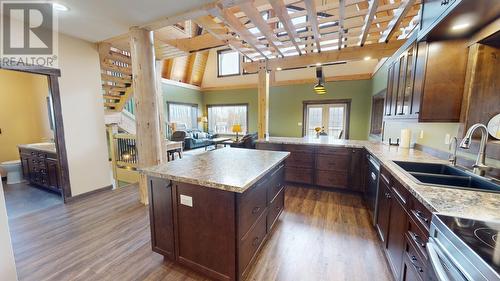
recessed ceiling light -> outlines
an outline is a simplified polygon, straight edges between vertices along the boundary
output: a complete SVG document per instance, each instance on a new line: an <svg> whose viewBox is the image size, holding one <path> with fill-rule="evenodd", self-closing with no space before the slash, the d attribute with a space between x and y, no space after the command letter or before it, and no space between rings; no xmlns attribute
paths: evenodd
<svg viewBox="0 0 500 281"><path fill-rule="evenodd" d="M451 30L456 31L465 29L469 27L470 25L470 23L460 23L462 24L457 24L452 26Z"/></svg>
<svg viewBox="0 0 500 281"><path fill-rule="evenodd" d="M319 63L314 64L317 66L321 66L322 64L318 62Z"/></svg>
<svg viewBox="0 0 500 281"><path fill-rule="evenodd" d="M63 11L61 12L69 11L69 8L62 4L58 3L51 3L53 4L53 8L57 11Z"/></svg>
<svg viewBox="0 0 500 281"><path fill-rule="evenodd" d="M365 62L366 60L370 60L372 58L368 56L366 57L364 57Z"/></svg>
<svg viewBox="0 0 500 281"><path fill-rule="evenodd" d="M278 71L281 71L282 69L283 68L279 67L275 69Z"/></svg>

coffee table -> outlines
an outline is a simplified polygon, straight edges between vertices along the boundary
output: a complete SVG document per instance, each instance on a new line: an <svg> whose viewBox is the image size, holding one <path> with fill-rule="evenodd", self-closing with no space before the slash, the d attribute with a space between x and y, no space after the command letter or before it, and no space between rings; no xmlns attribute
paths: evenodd
<svg viewBox="0 0 500 281"><path fill-rule="evenodd" d="M210 145L214 145L215 147L215 149L217 149L219 144L221 144L226 141L231 140L231 138L225 137L221 137L217 138L214 138L206 141L205 146L205 150L207 150L207 147Z"/></svg>

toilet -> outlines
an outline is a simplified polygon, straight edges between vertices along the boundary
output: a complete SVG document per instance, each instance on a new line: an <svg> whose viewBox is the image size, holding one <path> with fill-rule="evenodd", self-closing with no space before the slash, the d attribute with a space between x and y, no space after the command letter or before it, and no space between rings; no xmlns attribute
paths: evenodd
<svg viewBox="0 0 500 281"><path fill-rule="evenodd" d="M22 170L21 161L19 160L11 160L13 161L8 161L0 163L0 168L4 169L7 173L7 184L15 184L23 182Z"/></svg>

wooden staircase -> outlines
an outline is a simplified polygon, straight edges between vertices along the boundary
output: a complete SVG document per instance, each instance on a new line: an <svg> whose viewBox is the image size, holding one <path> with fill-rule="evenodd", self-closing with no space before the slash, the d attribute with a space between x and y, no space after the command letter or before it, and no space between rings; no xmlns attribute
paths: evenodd
<svg viewBox="0 0 500 281"><path fill-rule="evenodd" d="M121 112L129 99L133 96L132 79L132 70L130 53L127 51L120 50L111 46L111 44L105 43L101 43L99 46L99 51L101 71L102 88L103 92L104 105L107 111L117 112Z"/></svg>

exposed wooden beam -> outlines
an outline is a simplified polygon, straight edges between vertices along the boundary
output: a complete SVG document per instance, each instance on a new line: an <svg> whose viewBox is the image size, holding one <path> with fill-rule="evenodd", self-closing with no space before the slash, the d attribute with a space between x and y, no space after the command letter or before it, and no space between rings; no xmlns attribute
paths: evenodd
<svg viewBox="0 0 500 281"><path fill-rule="evenodd" d="M224 41L230 48L239 52L243 55L249 57L243 50L245 47L242 42L241 42L229 34L229 30L223 25L215 22L211 16L204 16L193 20L204 29L211 33L215 37L220 40Z"/></svg>
<svg viewBox="0 0 500 281"><path fill-rule="evenodd" d="M213 48L219 47L227 44L227 40L221 40L217 38L211 33L206 33L201 35L190 38L174 39L160 40L163 42L176 48L186 52L191 52Z"/></svg>
<svg viewBox="0 0 500 281"><path fill-rule="evenodd" d="M241 22L236 16L227 9L223 9L223 7L219 6L209 9L210 14L220 19L242 38L248 44L258 52L258 53L267 58L267 57L258 47L261 43L257 39Z"/></svg>
<svg viewBox="0 0 500 281"><path fill-rule="evenodd" d="M268 42L279 55L283 57L284 56L276 42L280 42L278 43L281 44L281 42L270 27L263 18L262 16L255 6L252 0L248 2L244 2L239 5L240 8L261 32L264 35Z"/></svg>
<svg viewBox="0 0 500 281"><path fill-rule="evenodd" d="M300 39L296 31L296 29L291 20L290 16L288 15L288 11L283 0L270 0L270 3L276 15L279 19L282 24L283 24L284 28L287 33L289 39L295 47L298 53L298 54L302 54L302 52L298 44L299 41L300 43Z"/></svg>
<svg viewBox="0 0 500 281"><path fill-rule="evenodd" d="M339 0L339 19L338 24L339 28L338 48L340 50L342 48L343 42L344 24L345 10L345 0Z"/></svg>
<svg viewBox="0 0 500 281"><path fill-rule="evenodd" d="M373 21L375 14L377 11L379 0L371 0L369 4L368 10L368 14L366 16L364 20L364 24L362 28L362 33L360 41L360 46L364 45L368 36L369 31Z"/></svg>
<svg viewBox="0 0 500 281"><path fill-rule="evenodd" d="M197 8L188 10L177 14L172 16L164 17L150 23L146 24L140 27L149 30L157 30L169 26L173 25L177 23L208 15L208 9L215 7L218 1L213 1Z"/></svg>
<svg viewBox="0 0 500 281"><path fill-rule="evenodd" d="M379 40L379 42L388 42L395 32L403 19L410 9L415 2L417 0L405 0L403 1L402 1L398 9L394 12L394 16L393 20L390 21L386 30L384 31Z"/></svg>
<svg viewBox="0 0 500 281"><path fill-rule="evenodd" d="M197 54L199 53L193 53L188 56L188 62L186 65L185 73L184 78L185 76L185 80L184 82L188 84L192 84L193 73L195 64L197 59Z"/></svg>
<svg viewBox="0 0 500 281"><path fill-rule="evenodd" d="M265 62L259 62L258 77L258 134L258 138L261 139L269 136L269 85L270 79L269 75L269 71L267 70Z"/></svg>
<svg viewBox="0 0 500 281"><path fill-rule="evenodd" d="M316 4L315 0L304 0L304 1L306 8L308 17L308 21L310 22L311 27L313 31L316 47L319 53L321 51L320 40L320 35L319 26L317 18L317 13Z"/></svg>
<svg viewBox="0 0 500 281"><path fill-rule="evenodd" d="M310 53L305 55L273 59L268 60L268 68L274 71L277 67L284 69L301 67L311 65L318 63L327 63L343 61L361 60L368 56L374 59L379 59L385 57L390 57L395 52L404 44L405 40L398 40L387 43L379 43L367 45L360 47L353 47L345 48L340 50L326 51L319 53ZM247 62L243 64L243 68L248 72L256 72L258 69L258 62Z"/></svg>

